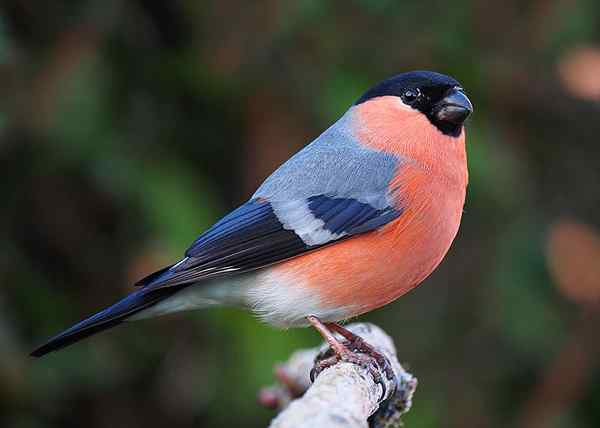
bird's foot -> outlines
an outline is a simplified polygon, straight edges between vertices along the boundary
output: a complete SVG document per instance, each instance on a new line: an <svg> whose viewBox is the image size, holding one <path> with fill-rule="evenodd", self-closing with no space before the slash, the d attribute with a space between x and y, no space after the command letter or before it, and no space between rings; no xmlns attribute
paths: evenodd
<svg viewBox="0 0 600 428"><path fill-rule="evenodd" d="M335 365L340 362L345 362L357 365L367 370L372 376L376 383L381 385L384 390L383 394L385 394L386 387L381 372L382 369L388 377L384 367L380 366L379 359L374 356L368 355L362 352L349 350L341 354L336 354L330 347L326 351L318 355L315 360L315 364L310 374L311 381L313 382L322 371ZM383 361L387 363L387 359L382 356ZM344 342L343 345L347 346L349 342Z"/></svg>
<svg viewBox="0 0 600 428"><path fill-rule="evenodd" d="M389 361L385 356L376 350L359 336L337 324L333 323L324 324L315 317L308 317L309 321L325 339L331 347L317 355L315 361L315 365L311 371L310 377L313 382L320 373L327 368L331 367L341 361L355 364L367 370L372 376L376 384L382 385L382 397L386 396L386 384L381 373L383 372L385 376L388 380L395 380L395 374ZM332 330L346 339L341 342L332 334Z"/></svg>
<svg viewBox="0 0 600 428"><path fill-rule="evenodd" d="M359 336L351 332L336 324L337 328L345 330L348 334L354 336L350 340L346 335L347 340L344 344L352 353L360 353L360 355L366 355L374 360L379 368L384 372L387 379L392 381L395 377L395 374L392 368L391 364L386 356L375 350L372 346Z"/></svg>

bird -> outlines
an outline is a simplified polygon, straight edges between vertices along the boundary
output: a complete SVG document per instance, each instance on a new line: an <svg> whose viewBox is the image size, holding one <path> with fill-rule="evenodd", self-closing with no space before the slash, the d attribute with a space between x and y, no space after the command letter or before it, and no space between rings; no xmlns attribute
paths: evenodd
<svg viewBox="0 0 600 428"><path fill-rule="evenodd" d="M179 261L147 276L136 283L137 289L120 301L63 331L33 351L32 356L39 357L127 321L134 321L182 311L201 309L219 305L232 305L250 309L263 321L281 328L312 326L324 337L336 358L348 361L358 361L359 350L380 362L382 356L339 323L390 303L422 283L443 260L458 232L465 201L468 178L464 123L474 109L462 86L454 78L432 71L410 71L385 79L369 89L331 126L272 173L246 202L232 211L196 238ZM347 340L341 342L335 333Z"/></svg>

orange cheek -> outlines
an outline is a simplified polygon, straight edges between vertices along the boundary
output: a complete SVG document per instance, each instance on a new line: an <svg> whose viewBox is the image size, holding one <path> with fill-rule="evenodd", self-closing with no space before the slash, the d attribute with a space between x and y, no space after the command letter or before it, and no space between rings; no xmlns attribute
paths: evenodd
<svg viewBox="0 0 600 428"><path fill-rule="evenodd" d="M384 96L354 107L355 127L354 131L361 143L369 147L397 155L407 160L415 162L441 180L447 180L459 186L467 186L467 170L464 129L459 137L451 137L443 134L431 124L425 115L403 104L397 97L389 96Z"/></svg>

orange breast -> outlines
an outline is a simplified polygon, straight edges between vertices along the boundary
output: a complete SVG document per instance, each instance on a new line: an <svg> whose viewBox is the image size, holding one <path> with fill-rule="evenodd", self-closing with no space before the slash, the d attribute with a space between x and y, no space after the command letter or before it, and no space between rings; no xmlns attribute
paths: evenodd
<svg viewBox="0 0 600 428"><path fill-rule="evenodd" d="M377 149L394 153L404 160L389 188L398 205L404 210L399 218L378 231L372 232L340 242L273 267L274 273L293 279L297 286L311 290L326 307L344 306L352 308L351 316L366 312L386 304L404 294L422 282L441 262L458 231L466 193L467 175L464 134L457 138L447 137L435 129L424 116L399 105L393 97L383 97L382 100L364 103L356 112L357 134L365 144Z"/></svg>
<svg viewBox="0 0 600 428"><path fill-rule="evenodd" d="M425 279L441 261L448 250L458 230L464 198L464 193L453 198L444 197L442 187L431 185L422 197L412 201L415 205L405 210L399 218L379 231L370 233L341 242L273 267L274 272L288 278L294 278L295 285L312 291L326 307L344 306L353 308L352 316L366 312L386 304L412 289Z"/></svg>

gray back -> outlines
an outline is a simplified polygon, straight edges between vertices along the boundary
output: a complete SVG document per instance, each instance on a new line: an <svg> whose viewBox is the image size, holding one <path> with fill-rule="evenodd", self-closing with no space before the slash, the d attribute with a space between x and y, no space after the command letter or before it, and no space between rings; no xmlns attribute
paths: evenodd
<svg viewBox="0 0 600 428"><path fill-rule="evenodd" d="M393 155L364 147L357 140L353 131L353 107L334 124L316 139L291 158L266 179L253 196L253 198L263 198L272 202L283 202L306 199L312 196L321 195L343 198L352 198L364 203L368 203L378 209L389 206L388 193L388 186L402 160Z"/></svg>

